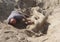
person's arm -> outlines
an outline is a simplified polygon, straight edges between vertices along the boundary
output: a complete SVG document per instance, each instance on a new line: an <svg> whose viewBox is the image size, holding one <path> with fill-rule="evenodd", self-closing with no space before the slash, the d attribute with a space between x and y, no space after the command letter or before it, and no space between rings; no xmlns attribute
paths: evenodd
<svg viewBox="0 0 60 42"><path fill-rule="evenodd" d="M29 25L34 24L34 21L29 18L26 18L25 23Z"/></svg>

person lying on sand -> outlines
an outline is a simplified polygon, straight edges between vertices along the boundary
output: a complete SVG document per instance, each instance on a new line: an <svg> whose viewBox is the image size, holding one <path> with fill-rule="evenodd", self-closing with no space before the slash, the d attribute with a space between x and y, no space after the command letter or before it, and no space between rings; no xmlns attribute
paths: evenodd
<svg viewBox="0 0 60 42"><path fill-rule="evenodd" d="M28 18L27 18L23 15L17 11L15 9L14 12L13 10L7 20L8 24L13 25L20 24L18 23L27 25L29 24L32 24L34 22L32 21Z"/></svg>

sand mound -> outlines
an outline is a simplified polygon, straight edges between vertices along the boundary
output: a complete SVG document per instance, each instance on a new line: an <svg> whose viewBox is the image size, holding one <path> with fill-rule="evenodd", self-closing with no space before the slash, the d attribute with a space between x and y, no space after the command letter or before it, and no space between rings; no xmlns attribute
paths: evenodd
<svg viewBox="0 0 60 42"><path fill-rule="evenodd" d="M59 28L60 28L60 6L59 5L60 5L60 0L0 0L0 42L60 42L60 29ZM8 16L9 16L10 12L14 9L14 5L18 4L18 6L21 8L21 11L23 11L26 14L30 15L30 14L33 14L33 16L39 17L40 16L40 19L37 21L36 22L38 22L39 21L39 24L41 20L43 19L43 17L45 17L46 14L51 14L48 16L47 22L50 24L44 23L44 25L42 25L42 27L39 28L44 28L39 31L42 31L44 34L41 34L41 32L37 33L28 32L28 31L26 31L26 29L18 29L14 27L4 23L3 23L4 20L7 19ZM39 16L38 14L40 14ZM45 33L45 32L47 32ZM44 35L45 34L45 35Z"/></svg>

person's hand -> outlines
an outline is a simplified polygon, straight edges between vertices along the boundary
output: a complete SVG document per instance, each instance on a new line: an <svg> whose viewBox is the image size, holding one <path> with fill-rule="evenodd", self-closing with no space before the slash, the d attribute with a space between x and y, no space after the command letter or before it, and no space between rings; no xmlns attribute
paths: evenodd
<svg viewBox="0 0 60 42"><path fill-rule="evenodd" d="M27 20L23 19L21 20L25 22Z"/></svg>
<svg viewBox="0 0 60 42"><path fill-rule="evenodd" d="M28 24L34 24L34 21L30 21L32 20L28 21Z"/></svg>
<svg viewBox="0 0 60 42"><path fill-rule="evenodd" d="M25 23L29 25L34 24L34 21L33 21L29 19L29 21L28 19Z"/></svg>

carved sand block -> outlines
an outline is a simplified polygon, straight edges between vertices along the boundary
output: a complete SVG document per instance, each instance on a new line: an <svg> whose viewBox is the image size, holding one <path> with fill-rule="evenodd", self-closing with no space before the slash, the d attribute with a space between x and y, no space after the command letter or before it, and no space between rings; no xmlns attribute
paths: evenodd
<svg viewBox="0 0 60 42"><path fill-rule="evenodd" d="M34 20L34 24L30 25L27 26L27 29L30 30L37 32L41 27L41 26L43 23L44 18L46 17L35 9L34 8L32 12L33 16L30 17L33 22Z"/></svg>

